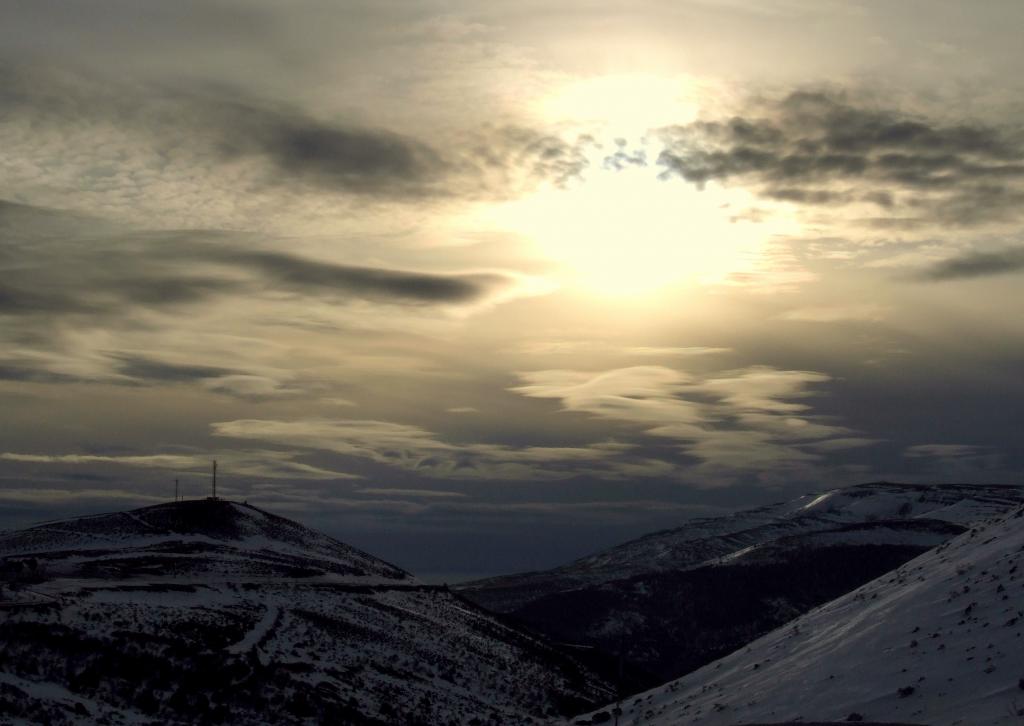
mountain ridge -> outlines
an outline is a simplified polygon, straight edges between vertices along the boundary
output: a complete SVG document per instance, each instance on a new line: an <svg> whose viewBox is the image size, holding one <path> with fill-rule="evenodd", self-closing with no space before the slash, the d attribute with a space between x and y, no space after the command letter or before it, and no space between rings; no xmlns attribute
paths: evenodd
<svg viewBox="0 0 1024 726"><path fill-rule="evenodd" d="M521 630L441 586L425 585L405 571L300 524L243 503L210 499L161 504L125 512L55 521L0 535L0 568L8 582L0 591L0 718L44 723L177 724L240 722L382 724L528 723L576 712L611 697L613 687L592 670L538 636Z"/></svg>
<svg viewBox="0 0 1024 726"><path fill-rule="evenodd" d="M499 612L511 612L529 600L545 594L652 572L688 569L746 546L771 540L783 535L835 527L869 518L896 518L901 509L909 505L911 509L897 518L929 517L960 524L968 523L1024 501L1024 485L908 484L882 481L805 494L800 497L718 517L695 518L676 528L659 530L548 570L504 575L458 584L456 588L484 606ZM861 501L878 505L876 494L888 495L883 506L857 507Z"/></svg>
<svg viewBox="0 0 1024 726"><path fill-rule="evenodd" d="M909 485L876 483L809 494L795 499L720 518L703 518L681 528L654 533L537 576L510 576L488 591L494 580L456 586L468 598L550 638L620 653L625 663L638 671L635 680L639 685L674 679L724 655L795 617L849 591L965 531L971 523L1024 502L1024 487L977 485Z"/></svg>
<svg viewBox="0 0 1024 726"><path fill-rule="evenodd" d="M811 611L697 671L627 700L621 724L652 726L683 723L717 726L740 724L859 721L898 721L943 726L1001 726L1020 723L1024 714L1024 536L1024 504L1004 515L992 518L874 580ZM605 722L609 708L572 720L576 724Z"/></svg>

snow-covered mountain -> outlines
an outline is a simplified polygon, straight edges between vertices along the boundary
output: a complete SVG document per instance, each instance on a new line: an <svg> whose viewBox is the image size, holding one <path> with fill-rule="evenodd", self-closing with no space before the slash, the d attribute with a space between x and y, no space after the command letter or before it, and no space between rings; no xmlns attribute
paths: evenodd
<svg viewBox="0 0 1024 726"><path fill-rule="evenodd" d="M1024 501L1024 487L972 485L919 485L878 482L805 495L796 499L718 517L692 519L679 528L654 533L550 570L495 577L458 585L467 596L495 612L511 613L529 602L549 594L656 572L675 572L693 568L784 537L831 529L844 525L896 519L929 519L964 525L996 514Z"/></svg>
<svg viewBox="0 0 1024 726"><path fill-rule="evenodd" d="M0 722L51 723L325 723L372 724L523 723L578 711L610 698L611 688L586 667L536 638L503 622L442 587L428 587L400 569L303 526L248 505L222 500L196 500L50 523L0 536L0 569L7 584L0 590Z"/></svg>
<svg viewBox="0 0 1024 726"><path fill-rule="evenodd" d="M871 484L806 496L787 502L715 519L699 519L683 528L653 534L551 571L470 583L463 592L476 602L502 612L556 640L594 646L622 655L640 688L677 677L718 658L803 613L853 589L959 534L971 523L1024 502L1024 488L985 486L926 486Z"/></svg>
<svg viewBox="0 0 1024 726"><path fill-rule="evenodd" d="M184 577L202 577L206 583L220 579L236 581L240 578L288 576L347 584L420 584L409 573L295 522L246 504L208 499L166 504L130 511L45 523L31 528L0 535L0 556L9 557L35 553L51 577L60 577L44 587L54 587L73 577L97 578L106 573L119 577L145 576L148 581L175 580Z"/></svg>
<svg viewBox="0 0 1024 726"><path fill-rule="evenodd" d="M1006 726L1024 723L1024 506L979 526L859 588L812 611L727 656L675 681L624 701L621 724L724 726L728 725L825 721L899 722L935 726ZM573 720L577 724L610 722L611 707Z"/></svg>

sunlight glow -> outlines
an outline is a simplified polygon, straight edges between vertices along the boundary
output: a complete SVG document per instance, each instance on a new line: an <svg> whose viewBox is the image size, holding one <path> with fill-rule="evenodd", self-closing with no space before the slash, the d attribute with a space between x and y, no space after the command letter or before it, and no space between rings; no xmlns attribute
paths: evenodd
<svg viewBox="0 0 1024 726"><path fill-rule="evenodd" d="M663 293L665 289L731 282L771 267L765 252L774 237L797 231L791 210L781 205L770 205L740 187L723 188L712 183L702 190L679 179L659 179L657 128L694 121L700 109L717 96L691 78L628 73L574 79L559 86L534 106L546 123L560 125L567 140L578 134L590 134L594 143L580 146L590 162L582 175L562 187L546 186L518 199L479 207L466 219L471 228L510 234L521 240L529 257L545 261L557 284L593 295L640 299ZM621 151L616 163L608 159Z"/></svg>
<svg viewBox="0 0 1024 726"><path fill-rule="evenodd" d="M750 214L754 199L748 192L711 187L701 190L677 180L661 180L653 167L629 167L619 170L601 168L599 163L586 178L565 189L547 188L524 198L488 208L482 215L488 223L522 238L535 255L555 263L561 284L603 296L636 297L660 293L668 286L704 285L728 282L730 278L764 266L763 253L773 236L794 231L794 223L777 210L765 220Z"/></svg>
<svg viewBox="0 0 1024 726"><path fill-rule="evenodd" d="M685 124L695 119L702 90L697 82L687 77L666 77L645 73L618 73L573 80L559 87L537 104L537 109L544 122L554 124L567 121L577 124L598 126L603 136L639 138L650 130L674 124Z"/></svg>

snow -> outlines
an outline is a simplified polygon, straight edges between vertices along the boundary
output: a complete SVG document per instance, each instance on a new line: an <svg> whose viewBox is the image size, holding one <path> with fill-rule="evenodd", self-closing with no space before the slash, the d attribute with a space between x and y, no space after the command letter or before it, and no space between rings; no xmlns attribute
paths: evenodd
<svg viewBox="0 0 1024 726"><path fill-rule="evenodd" d="M267 635L280 616L280 609L276 606L270 606L266 608L265 613L258 623L239 641L227 648L228 653L240 654L247 652L256 646L259 641Z"/></svg>
<svg viewBox="0 0 1024 726"><path fill-rule="evenodd" d="M247 506L221 500L180 503L48 524L0 536L0 557L37 559L43 581L33 586L42 606L16 606L0 612L0 682L20 691L12 696L47 714L60 713L59 723L158 723L175 713L168 700L179 687L173 676L201 664L258 681L258 691L282 704L299 692L319 707L355 708L372 721L444 723L496 718L502 723L520 723L551 714L568 702L598 703L611 696L612 689L589 669L571 662L533 635L506 624L441 587L427 587L400 569L298 524ZM116 684L124 675L106 674L126 654L131 658L131 684L160 702L158 717L141 715ZM239 723L257 723L264 715L233 687L208 692L210 703L230 709ZM104 668L93 686L75 682L77 670ZM73 710L79 701L89 710L86 718ZM305 722L282 713L281 722ZM174 722L198 722L189 714ZM252 668L253 655L266 669Z"/></svg>
<svg viewBox="0 0 1024 726"><path fill-rule="evenodd" d="M154 506L128 512L92 516L49 523L0 536L0 556L23 556L44 555L48 572L70 576L83 564L95 566L108 562L114 567L148 568L146 574L158 582L162 573L155 571L156 564L174 569L166 575L180 580L181 570L192 568L196 577L243 579L280 574L284 568L303 569L308 576L335 582L370 585L400 582L419 584L410 574L358 550L298 524L263 512L252 506L221 500L189 500L179 503Z"/></svg>
<svg viewBox="0 0 1024 726"><path fill-rule="evenodd" d="M96 723L97 717L114 715L119 723L152 724L152 719L131 707L119 709L115 714L110 714L110 709L104 704L78 694L50 681L29 680L0 670L0 683L14 687L30 698L57 703L72 708L77 704L84 705L90 715L89 717L73 718L74 722L86 726ZM26 721L5 722L3 723L31 723Z"/></svg>
<svg viewBox="0 0 1024 726"><path fill-rule="evenodd" d="M835 492L826 492L815 497L808 503L802 506L800 510L806 511L815 509L820 504L828 500L834 496Z"/></svg>
<svg viewBox="0 0 1024 726"><path fill-rule="evenodd" d="M879 482L808 494L790 501L773 504L720 517L694 519L675 529L654 533L548 571L507 575L455 585L455 589L490 609L508 614L546 595L657 572L689 570L754 554L761 546L784 538L836 529L846 525L901 519L932 519L965 526L1003 512L1024 502L1024 487L989 485L917 485Z"/></svg>
<svg viewBox="0 0 1024 726"><path fill-rule="evenodd" d="M785 625L744 648L681 679L631 698L624 706L622 724L695 724L717 726L795 721L842 721L855 712L866 720L929 724L933 726L988 726L1019 724L1024 718L1024 520L1024 506L1012 514L965 533L880 578Z"/></svg>

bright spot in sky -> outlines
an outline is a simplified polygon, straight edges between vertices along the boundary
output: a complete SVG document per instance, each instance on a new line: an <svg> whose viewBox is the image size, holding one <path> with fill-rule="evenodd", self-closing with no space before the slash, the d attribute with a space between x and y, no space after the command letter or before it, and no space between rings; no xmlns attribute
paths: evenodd
<svg viewBox="0 0 1024 726"><path fill-rule="evenodd" d="M487 208L481 221L522 238L534 255L555 263L560 284L603 296L638 297L662 293L667 287L722 283L737 274L763 267L763 254L773 236L795 231L793 222L776 209L769 215L750 215L755 198L742 190L711 187L701 190L679 180L659 180L657 167L629 167L619 170L601 168L599 160L583 179L563 189L546 188L524 198Z"/></svg>
<svg viewBox="0 0 1024 726"><path fill-rule="evenodd" d="M696 117L701 90L696 82L686 77L666 77L645 73L618 73L579 79L563 84L537 103L537 111L545 122L553 124L569 121L575 124L600 126L603 135L637 138L655 128L691 122Z"/></svg>
<svg viewBox="0 0 1024 726"><path fill-rule="evenodd" d="M796 232L796 226L786 209L767 204L739 187L724 189L711 183L703 191L679 179L658 179L662 169L656 163L660 147L654 130L673 124L685 124L696 118L707 90L688 77L666 77L638 72L576 79L553 89L534 109L549 123L561 126L567 140L578 134L593 134L595 143L582 146L590 161L582 179L574 179L563 188L545 187L517 200L480 207L471 214L470 225L514 235L524 242L526 254L553 264L557 284L591 294L624 298L646 297L664 292L667 288L724 282L747 271L765 269L764 252L773 236ZM628 155L644 152L647 165L624 163L617 168L606 166L605 158L620 150Z"/></svg>

